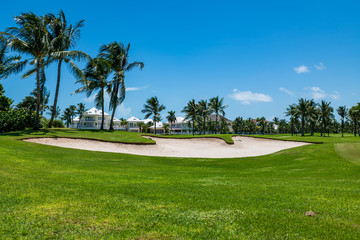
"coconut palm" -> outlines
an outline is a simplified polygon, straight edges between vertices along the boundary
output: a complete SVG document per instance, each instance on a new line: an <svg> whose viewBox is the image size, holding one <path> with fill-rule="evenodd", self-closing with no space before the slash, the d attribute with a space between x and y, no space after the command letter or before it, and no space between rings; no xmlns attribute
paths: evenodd
<svg viewBox="0 0 360 240"><path fill-rule="evenodd" d="M211 97L209 104L209 105L211 109L216 115L215 121L216 123L215 133L217 133L218 125L218 119L219 113L225 116L225 112L224 109L228 107L227 105L223 105L223 102L224 98L219 99L219 96L216 97L212 98Z"/></svg>
<svg viewBox="0 0 360 240"><path fill-rule="evenodd" d="M77 67L73 60L79 60L88 59L89 57L87 54L81 51L73 50L69 50L76 45L76 41L80 38L80 29L83 25L84 20L82 20L75 25L68 25L64 12L61 10L57 17L51 14L46 15L48 25L50 40L50 49L49 58L51 63L55 61L58 63L57 70L57 80L54 101L53 105L53 109L56 109L57 104L58 100L58 96L60 85L62 63L66 63L70 70L78 79L83 78L83 74L81 70ZM53 121L55 117L55 112L51 113L51 118L49 122L49 128L51 128Z"/></svg>
<svg viewBox="0 0 360 240"><path fill-rule="evenodd" d="M360 118L360 104L355 105L357 106L353 106L349 109L348 114L349 117L352 122L354 127L353 126L354 130L354 135L356 138L357 130L357 125Z"/></svg>
<svg viewBox="0 0 360 240"><path fill-rule="evenodd" d="M300 115L301 123L301 136L304 136L305 132L305 121L308 115L309 101L303 98L301 98L298 100L298 104L296 109L298 112L299 117Z"/></svg>
<svg viewBox="0 0 360 240"><path fill-rule="evenodd" d="M172 134L172 128L173 122L174 124L176 120L175 111L169 111L168 114L167 118L166 116L167 119L170 124L170 134Z"/></svg>
<svg viewBox="0 0 360 240"><path fill-rule="evenodd" d="M308 101L308 119L310 127L311 135L312 137L314 134L314 130L317 120L318 122L319 116L319 108L317 108L317 104L315 103L313 99L312 99Z"/></svg>
<svg viewBox="0 0 360 240"><path fill-rule="evenodd" d="M192 128L192 133L194 136L195 122L198 115L198 108L196 103L194 99L193 99L186 104L188 105L184 107L182 111L182 112L186 114L186 119L190 120L191 118Z"/></svg>
<svg viewBox="0 0 360 240"><path fill-rule="evenodd" d="M289 106L286 110L285 114L290 117L290 123L291 133L293 137L294 129L295 125L298 120L299 115L298 114L297 107L294 103L293 105L289 105Z"/></svg>
<svg viewBox="0 0 360 240"><path fill-rule="evenodd" d="M144 104L144 108L141 113L145 113L145 118L149 118L152 114L153 117L154 127L155 135L156 133L156 122L161 120L160 116L160 112L164 110L165 108L165 106L159 103L159 102L156 96L154 97L152 97L146 101L146 104Z"/></svg>
<svg viewBox="0 0 360 240"><path fill-rule="evenodd" d="M341 127L342 137L344 137L343 133L344 125L344 120L346 117L348 112L348 108L347 110L346 106L341 106L336 109L338 114L340 115L341 119Z"/></svg>
<svg viewBox="0 0 360 240"><path fill-rule="evenodd" d="M140 67L140 71L144 66L144 62L135 62L129 63L128 59L129 57L130 44L128 44L126 48L123 43L119 43L115 41L109 44L104 45L101 47L99 56L103 58L107 59L111 66L111 68L114 73L113 79L111 83L112 85L111 95L109 108L112 112L110 123L110 130L113 130L113 120L117 106L121 104L124 101L126 92L125 81L125 72L129 71L135 67Z"/></svg>
<svg viewBox="0 0 360 240"><path fill-rule="evenodd" d="M107 79L111 71L111 67L110 63L106 60L102 58L93 58L88 64L84 71L85 78L81 79L76 82L84 85L73 93L79 93L86 92L88 98L93 92L97 91L95 98L96 107L101 108L102 112L102 121L100 129L103 130L104 128L104 104L105 90L109 90L111 86L108 82Z"/></svg>
<svg viewBox="0 0 360 240"><path fill-rule="evenodd" d="M202 100L197 103L198 108L199 116L203 118L203 131L205 135L206 133L206 120L211 112L212 111L207 101L208 100Z"/></svg>
<svg viewBox="0 0 360 240"><path fill-rule="evenodd" d="M55 110L55 119L56 119L60 116L61 112L61 111L58 105L57 108ZM51 106L50 105L48 114L50 114L51 115L54 110L53 111L53 106Z"/></svg>
<svg viewBox="0 0 360 240"><path fill-rule="evenodd" d="M7 78L10 73L18 71L17 67L18 65L18 61L22 58L19 56L8 56L8 52L9 44L6 38L0 35L0 79Z"/></svg>
<svg viewBox="0 0 360 240"><path fill-rule="evenodd" d="M77 106L76 110L76 114L79 116L79 120L77 126L78 129L79 127L80 122L84 115L87 110L85 106L86 105L82 103L78 103Z"/></svg>
<svg viewBox="0 0 360 240"><path fill-rule="evenodd" d="M163 126L164 131L165 133L169 133L169 127L170 127L168 123L164 123Z"/></svg>
<svg viewBox="0 0 360 240"><path fill-rule="evenodd" d="M137 126L139 127L139 132L142 133L143 128L144 130L145 124L144 122L137 122Z"/></svg>
<svg viewBox="0 0 360 240"><path fill-rule="evenodd" d="M71 123L71 119L72 115L71 117L71 112L70 108L66 108L63 113L62 119L64 120L67 127L69 128L69 127Z"/></svg>
<svg viewBox="0 0 360 240"><path fill-rule="evenodd" d="M49 36L47 28L47 22L45 18L36 15L30 12L22 14L14 18L18 27L14 27L8 28L6 32L0 33L7 36L12 50L28 56L30 58L17 63L17 67L13 68L12 72L17 73L23 70L28 63L35 68L27 71L23 76L25 78L36 72L36 78L37 100L35 123L34 129L39 130L39 119L41 94L40 91L40 74L46 64L46 58L49 52Z"/></svg>
<svg viewBox="0 0 360 240"><path fill-rule="evenodd" d="M126 119L122 118L119 120L121 121L121 125L124 126L125 126L127 132L128 130L128 123Z"/></svg>
<svg viewBox="0 0 360 240"><path fill-rule="evenodd" d="M320 121L321 121L323 126L322 130L321 135L325 137L325 132L329 129L327 128L332 118L334 117L333 112L333 108L330 106L331 102L327 102L323 100L322 100L320 104L319 103L320 115ZM328 134L329 136L329 132L328 130ZM324 135L322 135L323 134L324 132Z"/></svg>

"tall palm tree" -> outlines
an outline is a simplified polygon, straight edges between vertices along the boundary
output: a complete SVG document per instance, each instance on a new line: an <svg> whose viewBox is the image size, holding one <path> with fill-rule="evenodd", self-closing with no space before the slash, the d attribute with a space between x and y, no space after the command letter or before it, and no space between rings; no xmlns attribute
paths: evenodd
<svg viewBox="0 0 360 240"><path fill-rule="evenodd" d="M154 126L155 133L156 135L156 122L161 120L160 117L160 112L164 110L165 108L165 106L159 103L159 102L156 96L154 97L152 97L146 101L146 104L144 104L144 108L141 113L145 113L145 118L149 118L152 114L153 118Z"/></svg>
<svg viewBox="0 0 360 240"><path fill-rule="evenodd" d="M356 104L358 105L353 106L349 109L348 114L349 117L353 123L354 129L354 135L356 138L357 130L357 126L360 116L360 104ZM360 134L359 135L360 137Z"/></svg>
<svg viewBox="0 0 360 240"><path fill-rule="evenodd" d="M348 108L347 110L346 106L341 106L336 109L338 114L340 115L341 119L341 127L342 137L344 137L343 133L344 125L344 120L346 117L348 112Z"/></svg>
<svg viewBox="0 0 360 240"><path fill-rule="evenodd" d="M320 119L322 123L323 126L321 135L324 133L323 137L324 136L325 136L326 131L329 124L332 118L334 117L333 112L333 108L330 106L331 102L327 102L323 100L322 100L319 106L320 112ZM329 132L328 130L328 134L329 136Z"/></svg>
<svg viewBox="0 0 360 240"><path fill-rule="evenodd" d="M71 112L70 108L66 108L63 113L62 119L64 120L67 127L69 128L69 127L71 123Z"/></svg>
<svg viewBox="0 0 360 240"><path fill-rule="evenodd" d="M168 114L168 116L166 117L170 124L170 134L172 134L172 124L175 123L176 120L175 111L169 111Z"/></svg>
<svg viewBox="0 0 360 240"><path fill-rule="evenodd" d="M71 124L73 124L73 120L76 114L76 111L77 109L75 105L71 105L69 106L71 118Z"/></svg>
<svg viewBox="0 0 360 240"><path fill-rule="evenodd" d="M76 114L79 116L79 120L77 126L78 129L79 127L80 122L84 115L87 110L85 106L86 105L82 103L78 103L77 106L76 110Z"/></svg>
<svg viewBox="0 0 360 240"><path fill-rule="evenodd" d="M59 107L58 105L55 111L55 119L57 119L61 113L61 111ZM54 110L53 111L53 106L51 106L50 105L48 114L51 114Z"/></svg>
<svg viewBox="0 0 360 240"><path fill-rule="evenodd" d="M113 121L115 113L117 106L121 104L124 101L126 92L125 79L125 72L129 71L135 67L139 67L141 71L145 63L136 61L136 62L129 63L128 59L129 57L130 44L128 44L126 48L123 43L119 43L115 41L109 44L104 45L101 47L99 56L108 60L111 65L111 68L114 73L112 84L110 103L109 107L112 112L110 123L110 130L113 130Z"/></svg>
<svg viewBox="0 0 360 240"><path fill-rule="evenodd" d="M203 119L203 131L205 135L206 133L206 120L208 117L211 111L211 108L210 108L208 103L207 100L202 100L198 102L198 108L199 114Z"/></svg>
<svg viewBox="0 0 360 240"><path fill-rule="evenodd" d="M60 85L62 63L66 63L71 71L77 79L83 78L83 74L81 70L77 67L73 60L78 60L89 59L89 56L85 53L81 51L73 50L69 50L76 45L76 41L80 38L80 29L83 25L84 20L82 20L75 25L68 25L64 12L61 10L57 17L51 14L46 15L45 17L49 23L48 27L49 31L50 41L50 51L49 56L50 62L56 61L58 62L57 71L57 80L54 101L53 105L53 109L56 109L57 104L58 100L58 96ZM51 128L55 116L55 112L51 113L51 118L49 122L49 128Z"/></svg>
<svg viewBox="0 0 360 240"><path fill-rule="evenodd" d="M100 129L103 130L104 128L104 102L105 90L108 90L110 88L110 84L108 83L107 79L111 71L111 67L110 63L106 60L102 58L93 58L88 64L84 71L85 78L76 81L84 86L78 89L74 93L86 92L88 98L93 92L97 91L95 98L96 107L100 108L101 106L102 112L102 121Z"/></svg>
<svg viewBox="0 0 360 240"><path fill-rule="evenodd" d="M298 115L297 107L294 103L293 105L289 105L289 106L286 110L285 114L290 117L290 121L291 131L292 136L293 136L294 130L294 126L297 121L299 116Z"/></svg>
<svg viewBox="0 0 360 240"><path fill-rule="evenodd" d="M314 131L315 125L319 118L319 108L317 108L317 104L315 103L313 99L312 99L308 101L308 117L307 115L309 122L310 126L311 136L315 135L314 134Z"/></svg>
<svg viewBox="0 0 360 240"><path fill-rule="evenodd" d="M304 136L305 132L305 121L308 115L309 101L303 98L300 98L298 101L297 110L299 115L301 119L301 136Z"/></svg>
<svg viewBox="0 0 360 240"><path fill-rule="evenodd" d="M31 12L22 14L14 18L18 27L14 27L8 28L6 32L2 32L1 34L8 36L11 49L21 54L31 56L27 59L17 63L17 67L13 72L19 72L23 70L27 64L34 66L34 68L27 71L23 76L25 78L36 72L37 102L35 124L34 129L38 131L39 127L40 99L41 99L40 86L40 75L42 70L46 64L46 58L48 55L50 47L49 40L49 36L47 28L47 22L45 18L38 16Z"/></svg>
<svg viewBox="0 0 360 240"><path fill-rule="evenodd" d="M217 133L218 125L218 119L219 113L225 116L225 112L224 109L228 107L227 105L223 105L223 102L224 98L219 99L219 96L218 96L210 99L210 104L209 102L210 107L212 110L216 115L216 119L215 120L216 124L215 133Z"/></svg>
<svg viewBox="0 0 360 240"><path fill-rule="evenodd" d="M186 114L186 119L191 119L192 125L192 133L194 136L195 122L198 115L198 108L196 103L194 99L193 99L186 104L188 105L184 107L182 111L182 112Z"/></svg>
<svg viewBox="0 0 360 240"><path fill-rule="evenodd" d="M21 56L8 56L8 52L9 44L6 38L0 35L0 79L7 78L10 73L18 71L17 66L18 66L18 62L21 58Z"/></svg>

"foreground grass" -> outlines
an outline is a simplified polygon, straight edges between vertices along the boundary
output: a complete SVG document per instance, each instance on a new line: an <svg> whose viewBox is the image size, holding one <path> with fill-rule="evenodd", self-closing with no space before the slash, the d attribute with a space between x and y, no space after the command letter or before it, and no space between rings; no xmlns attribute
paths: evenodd
<svg viewBox="0 0 360 240"><path fill-rule="evenodd" d="M234 142L232 138L232 136L236 136L233 134L215 134L197 135L190 135L192 134L186 135L176 135L178 134L169 135L161 134L163 135L147 134L141 134L144 136L151 136L163 138L179 138L183 139L196 138L218 138L224 140L225 142L229 144L233 144Z"/></svg>
<svg viewBox="0 0 360 240"><path fill-rule="evenodd" d="M343 139L333 135L323 144L304 146L260 157L233 159L188 159L138 156L122 154L94 152L60 148L20 141L16 139L38 135L32 132L18 132L0 136L0 234L1 238L60 239L247 239L360 239L360 167L338 155L334 149L335 145L343 142L353 144L360 143L360 139L349 136ZM98 134L98 138L108 138L110 133L59 132L55 133L51 131L39 133L43 136L52 136L58 134L62 136L76 136ZM119 138L138 140L139 134L117 133ZM304 213L309 210L318 214L314 217L305 217Z"/></svg>

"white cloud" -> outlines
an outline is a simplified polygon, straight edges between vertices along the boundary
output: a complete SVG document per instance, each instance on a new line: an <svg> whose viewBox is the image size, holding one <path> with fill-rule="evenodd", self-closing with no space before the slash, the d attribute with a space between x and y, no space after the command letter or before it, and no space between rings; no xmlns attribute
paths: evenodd
<svg viewBox="0 0 360 240"><path fill-rule="evenodd" d="M311 98L313 98L315 100L323 99L328 98L330 98L334 100L339 100L340 98L340 97L339 93L335 91L334 94L329 94L325 92L325 91L318 87L311 87L309 88L305 88L305 90L308 90Z"/></svg>
<svg viewBox="0 0 360 240"><path fill-rule="evenodd" d="M322 71L320 70L325 70L326 68L322 62L320 62L319 65L316 65L314 66L317 70Z"/></svg>
<svg viewBox="0 0 360 240"><path fill-rule="evenodd" d="M137 91L148 88L148 86L144 86L142 87L130 87L126 88L126 91Z"/></svg>
<svg viewBox="0 0 360 240"><path fill-rule="evenodd" d="M249 104L252 102L272 102L272 98L268 95L260 93L254 93L250 91L239 91L238 89L234 89L232 94L228 95L233 99L239 101L243 104Z"/></svg>
<svg viewBox="0 0 360 240"><path fill-rule="evenodd" d="M302 65L298 67L293 68L295 69L293 70L298 74L305 73L309 72L309 67L305 66L306 65Z"/></svg>
<svg viewBox="0 0 360 240"><path fill-rule="evenodd" d="M295 94L289 90L283 87L280 87L279 89L289 95L294 96Z"/></svg>

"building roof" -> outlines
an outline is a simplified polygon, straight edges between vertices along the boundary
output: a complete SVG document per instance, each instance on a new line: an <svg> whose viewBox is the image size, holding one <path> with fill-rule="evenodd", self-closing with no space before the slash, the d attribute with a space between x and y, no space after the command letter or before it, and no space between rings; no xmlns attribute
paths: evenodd
<svg viewBox="0 0 360 240"><path fill-rule="evenodd" d="M91 110L86 111L85 115L96 115L100 116L102 115L102 111L97 109L94 107L90 109ZM104 112L104 115L109 115L108 113Z"/></svg>
<svg viewBox="0 0 360 240"><path fill-rule="evenodd" d="M219 114L218 116L218 120L219 122L221 118L225 119L226 122L232 123L232 121ZM208 116L210 120L211 119L212 121L216 121L216 114L212 114Z"/></svg>
<svg viewBox="0 0 360 240"><path fill-rule="evenodd" d="M127 122L140 122L141 120L133 116L129 118L128 117Z"/></svg>
<svg viewBox="0 0 360 240"><path fill-rule="evenodd" d="M163 127L163 123L161 122L156 122L156 128L162 128ZM153 129L155 126L153 125L149 128Z"/></svg>

